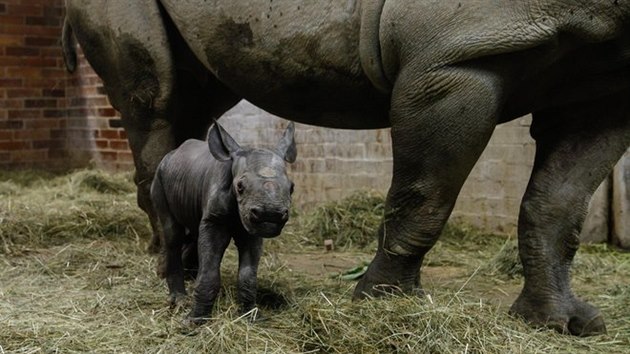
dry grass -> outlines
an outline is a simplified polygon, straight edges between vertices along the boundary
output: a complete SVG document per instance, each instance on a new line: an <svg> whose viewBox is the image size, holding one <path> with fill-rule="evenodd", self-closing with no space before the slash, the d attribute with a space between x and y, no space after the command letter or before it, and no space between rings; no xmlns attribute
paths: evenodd
<svg viewBox="0 0 630 354"><path fill-rule="evenodd" d="M239 353L244 352L294 353L299 352L362 353L388 352L431 353L513 353L562 352L605 353L626 352L630 345L630 255L600 246L587 246L577 256L574 280L575 291L600 307L606 316L610 334L591 338L574 338L546 330L534 329L507 315L506 310L518 290L522 280L515 264L514 241L504 237L482 233L469 228L450 226L427 259L423 280L430 297L397 297L352 303L349 298L355 284L326 274L314 275L285 259L344 256L358 264L371 258L370 242L353 240L333 255L320 251L317 224L329 223L335 227L321 226L322 238L374 229L372 220L358 221L358 213L342 216L337 223L316 218L328 218L345 213L344 202L336 203L333 211L322 210L294 217L283 236L267 243L260 271L260 320L254 323L237 315L234 291L236 258L234 250L229 250L223 265L224 288L209 323L192 331L182 328L181 321L188 308L168 309L166 302L166 286L155 274L155 258L145 252L149 233L145 216L136 208L129 175L107 175L88 170L68 175L39 177L36 173L28 181L7 173L0 175L0 327L0 353L85 352ZM379 201L371 196L364 199L375 201L362 209L352 200L345 202L360 210L371 210ZM352 223L343 225L351 215Z"/></svg>

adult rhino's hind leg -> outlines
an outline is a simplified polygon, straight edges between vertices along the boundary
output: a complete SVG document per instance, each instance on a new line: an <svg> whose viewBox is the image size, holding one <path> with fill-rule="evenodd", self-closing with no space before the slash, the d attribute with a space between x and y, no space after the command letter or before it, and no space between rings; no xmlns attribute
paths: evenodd
<svg viewBox="0 0 630 354"><path fill-rule="evenodd" d="M629 93L567 108L547 111L533 114L532 135L536 141L537 149L532 175L521 205L518 228L519 252L524 269L525 282L523 290L509 311L534 324L554 328L563 333L584 336L605 333L606 329L602 316L597 308L579 299L573 294L570 284L570 265L579 246L579 235L586 213L590 198L597 187L610 172L613 166L630 144L630 105L627 99Z"/></svg>
<svg viewBox="0 0 630 354"><path fill-rule="evenodd" d="M451 212L459 192L471 169L486 145L496 124L497 101L494 77L486 77L484 73L462 68L450 68L427 74L419 78L412 70L402 70L395 84L392 96L391 120L394 166L392 183L386 201L386 213L380 229L378 250L365 275L355 289L354 298L360 298L398 290L408 292L420 286L419 271L424 256L436 242Z"/></svg>

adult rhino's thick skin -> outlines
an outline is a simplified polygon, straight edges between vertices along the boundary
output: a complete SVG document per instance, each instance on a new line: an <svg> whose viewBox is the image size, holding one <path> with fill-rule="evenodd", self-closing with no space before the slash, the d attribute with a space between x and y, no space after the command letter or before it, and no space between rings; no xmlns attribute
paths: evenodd
<svg viewBox="0 0 630 354"><path fill-rule="evenodd" d="M191 138L164 157L158 166L151 188L151 199L161 227L160 234L161 260L158 273L167 280L171 304L186 294L184 283L184 260L197 259L197 253L182 257L184 249L190 252L197 249L199 266L195 284L193 309L188 316L189 320L200 323L209 315L220 289L220 266L223 255L233 237L239 253L238 292L237 296L244 313L255 307L258 264L261 256L263 239L278 236L288 219L293 185L287 175L285 162L295 162L294 123L290 124L275 150L241 147L217 122L209 129L207 142Z"/></svg>
<svg viewBox="0 0 630 354"><path fill-rule="evenodd" d="M569 334L586 335L606 332L602 316L595 307L578 299L571 291L569 269L580 242L577 238L591 194L630 144L630 0L455 1L403 0L177 0L143 1L67 0L66 54L72 65L71 28L95 70L102 78L112 103L121 113L136 163L139 204L155 223L155 214L148 198L148 184L161 157L181 141L195 136L242 97L270 112L300 122L322 126L355 129L391 127L394 166L377 253L353 295L358 299L391 287L408 291L420 286L419 271L424 256L438 239L463 183L487 143L496 125L533 112L531 135L536 140L537 150L531 179L522 201L519 219L519 247L525 275L524 287L510 311L536 324L547 325Z"/></svg>

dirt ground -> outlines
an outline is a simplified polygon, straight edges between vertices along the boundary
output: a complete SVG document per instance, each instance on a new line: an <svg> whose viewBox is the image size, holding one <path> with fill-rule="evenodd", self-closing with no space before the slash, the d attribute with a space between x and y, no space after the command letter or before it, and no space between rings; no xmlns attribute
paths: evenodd
<svg viewBox="0 0 630 354"><path fill-rule="evenodd" d="M500 281L496 279L486 279L482 276L470 276L470 269L464 267L446 266L426 266L422 268L421 277L424 289L430 296L432 289L444 287L456 291L466 289L466 286L474 286L474 293L489 303L507 310L520 292L521 284L517 281ZM332 276L370 261L373 254L354 252L323 252L316 252L293 254L288 253L278 254L278 258L286 261L286 266L291 272L303 274L314 280Z"/></svg>

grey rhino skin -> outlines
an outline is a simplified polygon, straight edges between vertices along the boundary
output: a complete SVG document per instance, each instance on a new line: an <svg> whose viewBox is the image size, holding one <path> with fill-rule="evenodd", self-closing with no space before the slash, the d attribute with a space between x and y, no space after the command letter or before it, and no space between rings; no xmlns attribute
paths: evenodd
<svg viewBox="0 0 630 354"><path fill-rule="evenodd" d="M436 242L452 210L462 185L487 143L496 125L533 112L531 135L536 140L536 156L531 178L521 204L518 229L519 249L525 276L524 288L510 311L537 325L547 325L567 334L590 335L607 331L599 309L577 298L571 290L569 269L579 245L579 234L590 196L630 144L630 2L625 0L468 1L454 0L226 0L148 1L67 0L67 23L64 39L68 67L73 67L72 29L90 64L102 78L112 104L121 112L136 164L139 203L155 224L155 214L148 197L148 184L161 157L180 142L197 134L243 97L267 111L303 123L329 127L359 129L391 127L394 167L376 255L354 292L355 299L397 289L408 292L420 286L420 267L424 256Z"/></svg>
<svg viewBox="0 0 630 354"><path fill-rule="evenodd" d="M181 253L186 249L196 260L198 251L199 269L196 278L193 307L187 320L199 324L209 315L220 289L220 266L223 255L233 237L239 253L238 298L242 311L247 312L255 306L257 270L262 251L263 238L278 237L288 219L293 184L287 175L285 161L291 163L296 160L296 149L294 139L294 126L291 122L275 150L241 147L217 122L209 129L207 142L190 139L164 157L157 169L151 188L151 196L161 227L161 260L158 273L167 280L171 303L175 303L186 294L184 283L184 260L190 259Z"/></svg>

